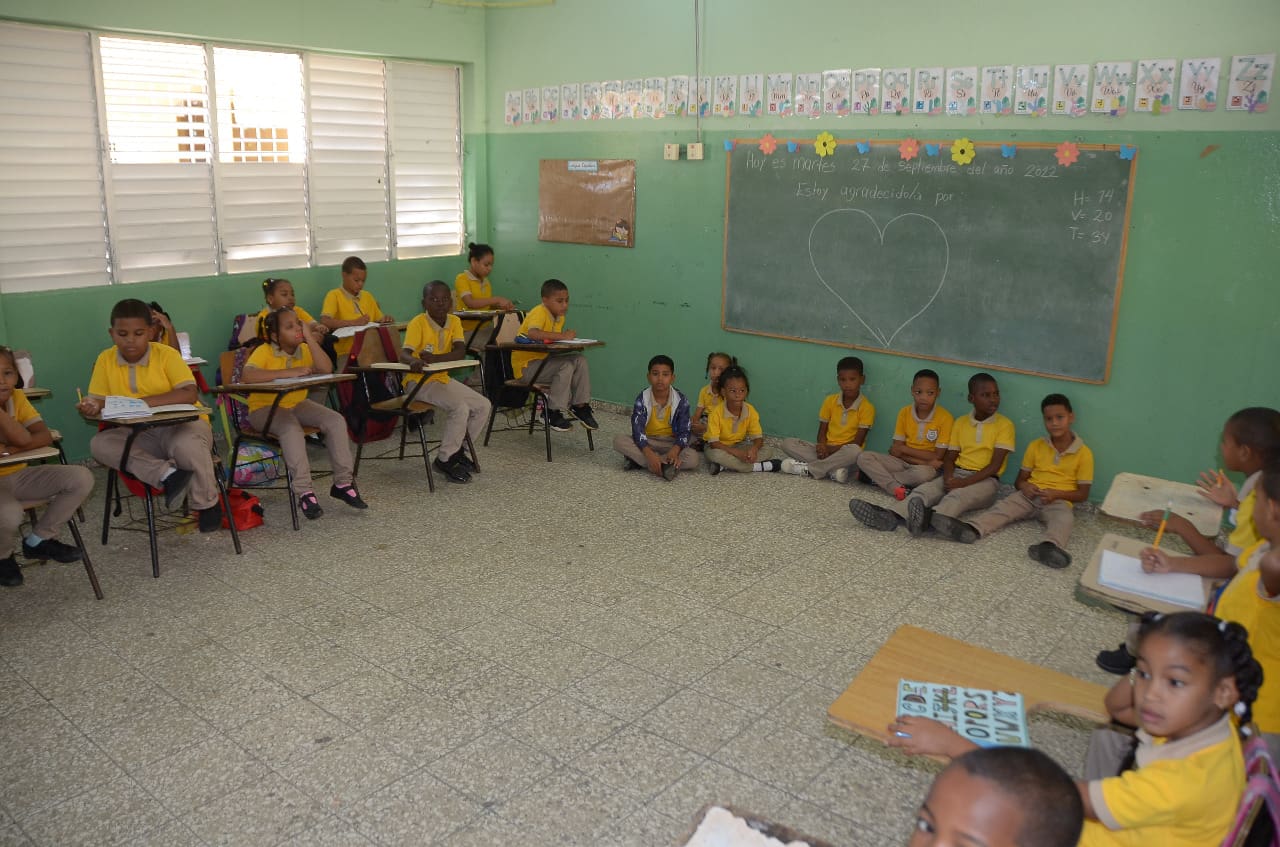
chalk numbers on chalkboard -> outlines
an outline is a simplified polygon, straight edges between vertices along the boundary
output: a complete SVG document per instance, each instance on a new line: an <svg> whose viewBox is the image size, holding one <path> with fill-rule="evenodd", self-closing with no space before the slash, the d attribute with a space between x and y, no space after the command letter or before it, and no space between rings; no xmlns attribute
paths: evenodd
<svg viewBox="0 0 1280 847"><path fill-rule="evenodd" d="M1074 193L1070 214L1071 222L1068 226L1069 240L1083 244L1106 245L1110 243L1112 235L1112 223L1116 215L1116 193L1114 189L1104 189L1093 193L1080 191Z"/></svg>

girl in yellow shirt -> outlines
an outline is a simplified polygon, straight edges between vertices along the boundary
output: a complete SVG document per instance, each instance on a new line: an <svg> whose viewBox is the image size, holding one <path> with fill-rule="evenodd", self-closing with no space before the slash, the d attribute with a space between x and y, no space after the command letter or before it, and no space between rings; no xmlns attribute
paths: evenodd
<svg viewBox="0 0 1280 847"><path fill-rule="evenodd" d="M293 311L305 330L324 334L329 331L326 326L313 318L306 310L296 305L296 295L290 280L279 278L268 278L261 282L266 306L257 315L256 332L258 338L266 339L264 322L270 313L285 308Z"/></svg>
<svg viewBox="0 0 1280 847"><path fill-rule="evenodd" d="M713 352L708 355L706 366L706 374L709 381L699 392L695 409L691 418L692 442L696 449L702 447L702 439L707 427L707 417L711 410L723 404L721 393L720 377L727 367L738 364L736 358L722 352Z"/></svg>
<svg viewBox="0 0 1280 847"><path fill-rule="evenodd" d="M475 310L510 309L514 308L512 301L504 297L494 296L489 278L494 264L494 252L492 247L486 244L470 242L468 255L469 265L468 269L458 274L455 279L455 310ZM471 329L465 325L463 329Z"/></svg>

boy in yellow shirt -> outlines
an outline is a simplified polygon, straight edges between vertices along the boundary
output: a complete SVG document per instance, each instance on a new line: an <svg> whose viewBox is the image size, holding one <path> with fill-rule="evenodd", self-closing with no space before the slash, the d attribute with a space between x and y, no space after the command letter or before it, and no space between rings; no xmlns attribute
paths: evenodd
<svg viewBox="0 0 1280 847"><path fill-rule="evenodd" d="M945 408L935 405L941 389L937 372L924 368L914 375L911 387L913 403L903 407L898 414L892 444L888 455L864 450L858 458L857 467L868 480L899 500L904 500L908 490L938 476L948 446L953 420L952 416Z"/></svg>
<svg viewBox="0 0 1280 847"><path fill-rule="evenodd" d="M841 358L837 364L837 381L841 391L826 397L819 411L819 426L815 442L807 442L794 438L785 438L780 447L790 458L782 460L781 472L821 479L828 477L839 483L847 482L850 468L855 467L867 435L874 422L875 412L873 404L859 392L865 378L862 359L853 356Z"/></svg>
<svg viewBox="0 0 1280 847"><path fill-rule="evenodd" d="M428 376L414 399L434 406L446 414L439 449L433 465L454 482L467 483L476 469L463 449L464 435L470 434L473 444L481 439L491 408L491 401L462 383L451 379L447 370ZM424 285L422 304L424 311L409 322L400 356L401 362L410 366L413 372L404 377L403 383L407 391L423 379L422 372L424 364L459 360L466 356L464 332L458 317L452 314L453 295L444 281L435 280Z"/></svg>
<svg viewBox="0 0 1280 847"><path fill-rule="evenodd" d="M555 356L539 368L538 361L547 358L548 353L515 351L511 356L512 369L516 379L528 384L537 376L540 383L549 383L547 413L551 429L562 432L572 429L572 419L577 419L588 429L596 431L599 427L589 404L591 393L589 367L585 356L580 353ZM564 329L565 316L569 305L568 287L559 279L549 279L540 287L542 303L527 314L519 329L519 336L542 344L575 339L576 331Z"/></svg>
<svg viewBox="0 0 1280 847"><path fill-rule="evenodd" d="M150 341L153 331L151 309L138 299L125 299L113 306L109 334L115 345L98 355L91 377L88 396L76 406L82 414L93 416L100 412L107 396L124 396L143 399L150 406L198 403L198 394L192 373L176 349ZM209 533L220 529L222 517L212 457L212 430L206 418L148 429L135 437L128 458L127 471L147 485L163 490L166 508L174 508L190 487L190 504L198 512L200 532ZM110 427L94 435L90 445L92 455L101 465L118 469L131 431L125 427Z"/></svg>
<svg viewBox="0 0 1280 847"><path fill-rule="evenodd" d="M1094 463L1092 452L1072 430L1074 415L1069 399L1063 394L1050 394L1042 400L1041 407L1048 438L1038 438L1027 447L1015 485L1017 490L968 522L935 513L931 521L933 528L952 540L970 544L1010 523L1034 517L1045 525L1044 540L1027 548L1031 559L1056 569L1066 568L1072 561L1065 549L1073 524L1073 503L1087 500L1093 477Z"/></svg>
<svg viewBox="0 0 1280 847"><path fill-rule="evenodd" d="M686 397L673 386L674 362L669 356L658 354L649 360L647 376L649 388L639 394L634 402L631 418L631 433L615 436L613 448L625 457L625 470L647 468L650 472L669 481L675 478L678 471L696 468L700 460L698 452L689 446L691 436L690 405Z"/></svg>
<svg viewBox="0 0 1280 847"><path fill-rule="evenodd" d="M363 326L369 323L393 323L393 316L383 313L372 294L364 290L367 274L367 266L359 257L351 256L345 259L342 265L342 286L327 292L321 308L320 322L331 331L350 326ZM353 338L335 339L334 348L339 357L345 357L353 346ZM345 367L344 358L335 363L335 370Z"/></svg>
<svg viewBox="0 0 1280 847"><path fill-rule="evenodd" d="M887 509L859 499L851 500L850 507L855 517L865 525L883 531L893 531L900 519L905 521L910 535L920 537L930 527L933 514L956 518L968 511L989 507L995 501L1007 457L1015 448L1015 429L1012 421L997 412L1000 400L998 384L990 374L980 373L971 377L968 383L968 400L973 406L972 414L956 419L953 424L949 448L944 457L941 475L913 489L905 500L897 502Z"/></svg>

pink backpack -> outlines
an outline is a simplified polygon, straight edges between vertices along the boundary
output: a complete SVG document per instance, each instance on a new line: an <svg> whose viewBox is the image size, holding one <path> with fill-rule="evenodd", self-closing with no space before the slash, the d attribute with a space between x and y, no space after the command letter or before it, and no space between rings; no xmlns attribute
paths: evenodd
<svg viewBox="0 0 1280 847"><path fill-rule="evenodd" d="M1280 779L1264 738L1256 726L1251 724L1248 728L1249 732L1243 743L1247 780L1235 821L1223 843L1223 847L1277 847L1280 843L1276 836L1280 833Z"/></svg>

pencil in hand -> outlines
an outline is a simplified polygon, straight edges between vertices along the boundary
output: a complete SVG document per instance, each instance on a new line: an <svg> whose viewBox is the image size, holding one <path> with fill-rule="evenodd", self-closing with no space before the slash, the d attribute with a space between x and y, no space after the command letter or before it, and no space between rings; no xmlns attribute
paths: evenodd
<svg viewBox="0 0 1280 847"><path fill-rule="evenodd" d="M1163 536L1165 532L1170 515L1173 502L1169 501L1166 506L1153 544L1153 548L1158 549Z"/></svg>

